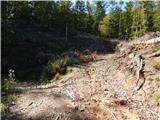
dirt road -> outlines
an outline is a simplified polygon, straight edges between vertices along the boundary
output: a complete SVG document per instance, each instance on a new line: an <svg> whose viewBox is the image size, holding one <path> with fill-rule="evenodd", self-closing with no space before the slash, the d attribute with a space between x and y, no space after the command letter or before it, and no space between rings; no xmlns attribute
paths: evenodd
<svg viewBox="0 0 160 120"><path fill-rule="evenodd" d="M131 97L131 94L135 86L135 77L129 73L123 66L123 61L118 60L116 54L107 54L105 55L98 55L97 60L89 63L85 66L79 67L81 68L74 67L72 71L66 75L62 76L59 80L49 85L39 86L27 88L24 93L19 95L15 104L10 109L12 118L18 119L41 120L108 120L160 120L160 107L154 104L153 99L155 94L160 93L160 82L151 79L152 75L149 76L144 86L136 95ZM158 75L159 71L155 74ZM145 61L149 63L151 62Z"/></svg>

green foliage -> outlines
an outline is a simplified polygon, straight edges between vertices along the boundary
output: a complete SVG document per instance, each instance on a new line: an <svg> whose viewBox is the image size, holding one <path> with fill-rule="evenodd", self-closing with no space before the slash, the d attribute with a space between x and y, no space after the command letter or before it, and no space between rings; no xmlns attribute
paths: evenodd
<svg viewBox="0 0 160 120"><path fill-rule="evenodd" d="M1 113L5 113L9 111L8 105L7 107L5 104L1 103L0 106L1 112L0 110Z"/></svg>
<svg viewBox="0 0 160 120"><path fill-rule="evenodd" d="M99 26L99 31L102 36L112 37L113 38L117 38L119 34L120 20L121 8L118 6L116 6L116 8L111 10L111 11L108 15L104 17L102 21L100 21Z"/></svg>
<svg viewBox="0 0 160 120"><path fill-rule="evenodd" d="M11 1L6 2L2 2L2 20L8 24L10 24L15 21L19 22L15 24L25 23L40 24L42 28L44 27L52 30L55 28L54 23L58 23L56 24L62 29L56 29L56 31L63 32L65 35L65 27L67 23L70 28L70 30L73 29L90 32L97 34L99 31L101 35L101 27L99 30L99 22L101 25L101 22L106 15L106 6L111 6L111 10L108 14L110 17L110 28L112 28L110 34L111 37L127 38L127 39L131 37L131 33L133 37L138 37L142 35L147 31L153 31L159 30L159 12L160 8L158 3L157 5L155 1L130 1L126 2L126 7L124 11L122 11L122 7L123 1L120 1L117 5L115 1L108 2L102 1L96 1L94 6L91 2L87 1L77 0L74 5L70 0L63 1L61 0L59 1L31 1L9 2ZM131 28L132 25L132 29Z"/></svg>
<svg viewBox="0 0 160 120"><path fill-rule="evenodd" d="M2 16L1 20L2 28L2 73L7 74L9 68L13 68L16 69L17 73L21 74L23 71L27 76L29 72L36 74L40 72L42 68L47 62L54 57L49 57L45 54L51 54L55 56L73 48L76 49L81 49L81 47L88 46L91 42L87 38L87 40L79 38L75 40L76 34L87 33L91 33L97 35L105 36L115 38L126 39L130 39L133 37L139 37L147 32L160 30L160 6L158 2L154 1L132 1L126 2L126 6L123 10L123 4L122 0L118 4L114 1L96 1L92 2L88 0L86 2L82 0L77 0L74 4L68 0L60 0L56 1L2 1L1 4ZM45 53L41 56L38 54ZM7 84L13 84L11 83L6 83Z"/></svg>
<svg viewBox="0 0 160 120"><path fill-rule="evenodd" d="M1 85L2 94L1 103L2 101L0 108L1 106L1 112L5 113L8 112L9 112L9 107L13 101L15 101L17 97L16 98L15 91L15 85L16 87L15 77L14 70L12 69L9 70L8 78L2 80L2 87Z"/></svg>
<svg viewBox="0 0 160 120"><path fill-rule="evenodd" d="M110 37L111 32L112 28L110 26L110 16L106 16L102 19L104 20L100 22L99 25L99 29L101 36L105 36Z"/></svg>
<svg viewBox="0 0 160 120"><path fill-rule="evenodd" d="M2 91L13 91L14 90L16 85L15 78L14 70L10 69L9 72L8 78L3 80L2 83L2 88L1 86Z"/></svg>
<svg viewBox="0 0 160 120"><path fill-rule="evenodd" d="M98 30L99 23L103 18L104 16L105 18L105 1L96 1L96 9L94 19L93 28L96 34L100 33L99 32L99 28Z"/></svg>
<svg viewBox="0 0 160 120"><path fill-rule="evenodd" d="M123 36L123 38L127 39L131 38L131 28L133 21L132 17L134 16L132 16L133 10L133 2L132 1L128 1L130 2L126 3L126 12L124 14L124 21L123 26L124 30L122 31L124 31Z"/></svg>
<svg viewBox="0 0 160 120"><path fill-rule="evenodd" d="M86 28L86 19L85 21L86 18L85 9L86 11L85 2L81 0L77 0L75 4L75 9L74 7L75 13L75 25L76 29L81 30L79 31L84 31Z"/></svg>
<svg viewBox="0 0 160 120"><path fill-rule="evenodd" d="M0 104L1 106L0 105L1 109L1 113L2 112L6 113L9 112L9 107L17 98L16 94L14 93L7 93L7 95L6 96L2 96L2 100L1 98L2 103Z"/></svg>
<svg viewBox="0 0 160 120"><path fill-rule="evenodd" d="M126 39L126 40L134 38L139 37L145 34L146 32L159 30L160 27L159 22L159 6L158 4L155 10L155 6L156 2L152 1L130 1L126 3L126 6L124 11L122 10L122 6L123 2L121 0L116 6L113 1L111 10L108 14L108 15L104 17L102 21L100 21L99 25L99 29L100 35L115 38Z"/></svg>
<svg viewBox="0 0 160 120"><path fill-rule="evenodd" d="M138 0L136 5L140 5L139 6L135 11L134 9L133 18L132 31L132 35L134 38L139 37L145 34L145 33L147 29L147 25L146 27L147 22L146 24L147 20L146 22L147 19L146 14L146 6L145 8L144 4L145 6L144 1L140 1L139 3Z"/></svg>
<svg viewBox="0 0 160 120"><path fill-rule="evenodd" d="M90 2L89 0L88 0L86 4L87 15L86 18L86 24L87 30L86 28L87 32L92 33L93 33L93 27L94 19L93 10L93 6Z"/></svg>
<svg viewBox="0 0 160 120"><path fill-rule="evenodd" d="M67 67L70 66L76 65L80 65L83 63L76 58L70 57L64 57L59 59L58 59L54 61L50 61L45 67L42 74L41 81L44 82L48 82L54 78L54 77L57 73L62 74L66 74L67 72Z"/></svg>
<svg viewBox="0 0 160 120"><path fill-rule="evenodd" d="M154 26L153 24L154 31L160 31L160 3L158 6L157 4L156 10L154 12L153 18L153 22Z"/></svg>

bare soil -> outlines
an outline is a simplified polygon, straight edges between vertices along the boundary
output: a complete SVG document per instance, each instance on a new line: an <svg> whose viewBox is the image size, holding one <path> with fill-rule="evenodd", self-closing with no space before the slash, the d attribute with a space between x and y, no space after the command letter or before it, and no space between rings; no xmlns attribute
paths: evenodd
<svg viewBox="0 0 160 120"><path fill-rule="evenodd" d="M73 67L71 72L66 75L61 76L59 80L48 85L34 86L22 86L20 87L26 90L22 94L18 95L15 105L11 106L10 109L11 114L8 116L8 119L35 120L160 120L160 106L157 101L160 100L160 80L155 78L160 77L160 71L154 68L155 61L158 60L160 61L160 57L145 58L145 75L146 81L142 88L132 97L132 91L134 90L136 81L136 76L132 75L127 69L127 65L129 61L128 56L123 57L119 57L119 53L115 53L113 54L104 54L98 55L95 61L90 62L85 66L77 67ZM153 47L149 46L148 48L141 49L135 52L142 53L144 57L152 53ZM142 79L139 81L142 82Z"/></svg>

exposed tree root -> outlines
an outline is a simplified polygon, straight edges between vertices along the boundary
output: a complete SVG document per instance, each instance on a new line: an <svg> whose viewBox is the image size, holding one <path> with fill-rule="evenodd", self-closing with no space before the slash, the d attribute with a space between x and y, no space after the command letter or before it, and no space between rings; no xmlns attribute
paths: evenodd
<svg viewBox="0 0 160 120"><path fill-rule="evenodd" d="M130 65L130 70L135 76L135 73L137 78L136 79L136 87L133 91L131 97L134 95L135 95L136 92L140 90L143 86L145 82L144 69L145 63L143 59L144 59L141 55L137 55L139 56L136 56L131 60ZM143 81L138 87L138 85L140 78L140 74L143 79Z"/></svg>

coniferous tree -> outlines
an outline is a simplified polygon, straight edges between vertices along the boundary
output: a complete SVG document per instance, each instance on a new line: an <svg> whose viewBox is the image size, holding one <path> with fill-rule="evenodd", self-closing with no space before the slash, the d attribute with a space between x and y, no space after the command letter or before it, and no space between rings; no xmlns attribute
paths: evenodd
<svg viewBox="0 0 160 120"><path fill-rule="evenodd" d="M110 25L109 23L111 30L111 36L115 38L118 38L119 36L119 28L120 14L120 10L119 6L116 6L115 10L111 11L110 16L111 17L110 20Z"/></svg>
<svg viewBox="0 0 160 120"><path fill-rule="evenodd" d="M96 1L96 9L95 13L94 22L93 26L95 33L99 33L98 27L99 23L103 18L105 15L105 9L106 3L103 1Z"/></svg>
<svg viewBox="0 0 160 120"><path fill-rule="evenodd" d="M102 21L101 20L99 24L99 28L100 34L101 36L112 37L111 34L112 28L110 26L110 19L111 21L110 15L108 15L104 17Z"/></svg>
<svg viewBox="0 0 160 120"><path fill-rule="evenodd" d="M143 35L144 35L145 31L146 33L147 27L146 23L147 21L147 16L145 12L146 10L145 6L144 1L136 1L136 4L135 4L137 8L134 10L133 15L132 31L133 38L134 37L139 37Z"/></svg>
<svg viewBox="0 0 160 120"><path fill-rule="evenodd" d="M153 16L155 8L155 1L145 1L144 4L145 9L146 7L145 13L147 18L146 23L147 28L147 32L152 31L153 31Z"/></svg>
<svg viewBox="0 0 160 120"><path fill-rule="evenodd" d="M93 14L93 5L89 2L91 1L87 1L86 4L87 16L86 20L87 18L86 23L87 21L86 25L87 23L87 30L88 32L92 32L93 34L93 32L92 28L93 30L92 25L94 23Z"/></svg>
<svg viewBox="0 0 160 120"><path fill-rule="evenodd" d="M85 6L85 2L81 0L77 0L75 4L75 13L76 11L75 18L75 25L77 29L81 30L85 30L85 26L86 28L85 24L85 20L86 14L85 13L86 9Z"/></svg>
<svg viewBox="0 0 160 120"><path fill-rule="evenodd" d="M156 7L156 8L153 15L153 27L154 31L160 31L160 5L159 3Z"/></svg>
<svg viewBox="0 0 160 120"><path fill-rule="evenodd" d="M123 34L125 35L123 35L125 39L129 39L131 36L131 28L133 20L132 19L133 15L132 17L133 11L133 3L134 2L130 1L126 3L126 7L125 8L126 10L124 14L124 24L122 25L124 25L123 29L124 27L124 31Z"/></svg>

